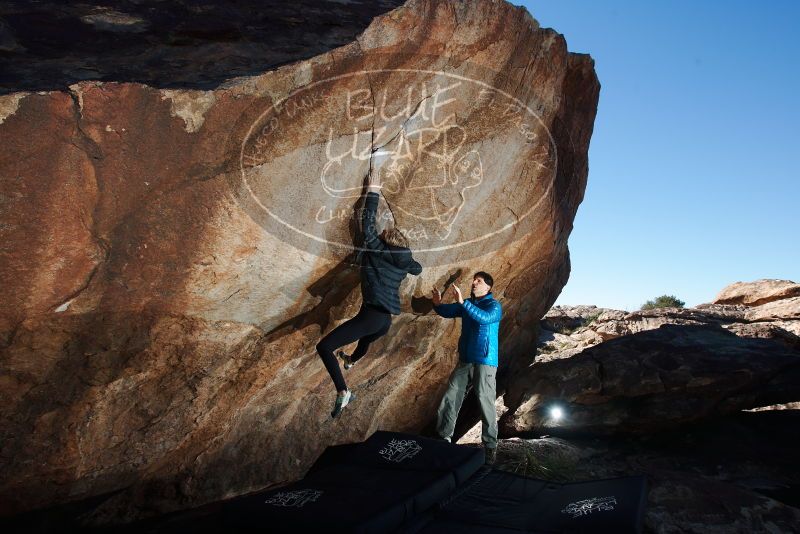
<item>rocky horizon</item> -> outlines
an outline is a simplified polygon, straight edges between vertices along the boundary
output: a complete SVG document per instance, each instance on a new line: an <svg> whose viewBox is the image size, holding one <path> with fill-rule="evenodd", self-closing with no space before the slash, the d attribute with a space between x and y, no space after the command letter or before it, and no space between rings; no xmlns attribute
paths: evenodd
<svg viewBox="0 0 800 534"><path fill-rule="evenodd" d="M800 338L800 284L789 280L771 279L760 279L750 282L735 282L724 287L712 302L699 304L693 307L664 307L631 311L600 307L594 304L564 305L554 305L539 322L543 332L537 344L547 353L555 352L552 341L573 342L577 345L567 349L585 347L620 336L659 327L664 324L700 324L713 322L744 337L778 338L792 346L797 346ZM571 340L559 336L573 336Z"/></svg>

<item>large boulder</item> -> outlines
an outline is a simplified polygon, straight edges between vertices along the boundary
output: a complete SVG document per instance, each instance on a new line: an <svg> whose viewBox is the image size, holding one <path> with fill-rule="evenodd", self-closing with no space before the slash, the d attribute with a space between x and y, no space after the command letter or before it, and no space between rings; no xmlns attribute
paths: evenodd
<svg viewBox="0 0 800 534"><path fill-rule="evenodd" d="M751 282L737 282L723 288L712 303L717 304L742 304L748 306L756 306L778 300L794 297L800 297L800 284L787 280L761 279Z"/></svg>
<svg viewBox="0 0 800 534"><path fill-rule="evenodd" d="M777 320L792 321L800 321L800 296L778 300L774 300L748 309L745 314L745 320L752 322L775 321Z"/></svg>
<svg viewBox="0 0 800 534"><path fill-rule="evenodd" d="M646 433L741 410L800 400L800 352L771 340L741 338L716 325L668 325L603 342L566 359L558 359L530 366L527 374L516 376L508 385L504 399L507 410L500 420L501 435L512 436L527 432L562 434L591 434ZM560 405L566 415L561 419L552 418L550 409Z"/></svg>
<svg viewBox="0 0 800 534"><path fill-rule="evenodd" d="M707 314L690 309L672 308L658 308L647 310L641 310L622 315L609 313L600 316L591 329L605 341L619 337L657 328L663 325L670 324L697 325L711 322Z"/></svg>
<svg viewBox="0 0 800 534"><path fill-rule="evenodd" d="M228 80L180 78L192 69L179 69L177 86L167 78L170 69L105 82L89 81L0 96L0 197L3 209L0 224L0 514L106 494L91 521L110 522L182 508L298 478L327 445L362 440L377 428L417 432L430 420L456 358L457 324L431 314L430 289L480 269L492 272L504 311L501 346L505 361L532 362L536 323L555 300L569 275L567 240L587 179L587 153L600 89L590 56L568 53L563 35L541 27L525 10L504 2L413 0L376 18L351 42L327 51L300 46L280 68L266 72L260 62L230 71L260 74ZM367 173L379 175L385 191L378 218L404 228L425 271L401 286L403 310L386 336L374 344L367 359L346 376L359 398L338 421L330 421L334 389L314 349L321 336L354 314L360 305L358 270L352 261L360 193ZM142 13L108 12L106 2L76 26L137 36L162 23ZM347 36L354 21L336 19L334 8L316 11L315 20L343 26ZM27 49L24 32L8 17L8 30L21 50ZM62 65L68 77L42 78L44 83L73 82L74 63ZM59 57L75 58L54 48L46 67L57 72ZM217 55L218 61L250 61L255 55ZM193 39L220 38L213 30L190 32ZM212 11L216 19L225 15L222 1Z"/></svg>
<svg viewBox="0 0 800 534"><path fill-rule="evenodd" d="M226 80L238 76L259 74L282 65L313 57L350 42L368 26L372 18L402 4L403 0L343 2L332 0L239 0L235 2L184 0L105 0L101 2L65 2L57 0L39 0L35 2L2 2L0 9L0 94L21 91L60 90L81 80L138 82L152 86L170 88L213 89Z"/></svg>

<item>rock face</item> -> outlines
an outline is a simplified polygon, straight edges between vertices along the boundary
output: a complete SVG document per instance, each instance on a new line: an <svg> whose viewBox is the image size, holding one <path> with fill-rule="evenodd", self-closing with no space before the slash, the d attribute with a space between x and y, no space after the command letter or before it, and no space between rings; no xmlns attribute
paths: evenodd
<svg viewBox="0 0 800 534"><path fill-rule="evenodd" d="M557 297L569 274L567 239L586 185L588 147L600 89L590 56L569 53L562 35L541 27L525 10L500 1L476 0L456 3L415 0L375 18L353 42L318 55L313 47L289 53L292 59L311 57L256 76L234 79L214 88L155 83L83 82L45 92L16 92L0 97L0 297L0 513L9 514L108 493L86 521L105 524L190 506L297 478L327 445L361 440L378 428L417 432L430 420L456 358L457 323L433 316L428 296L433 287L480 269L495 275L495 294L505 306L500 348L507 360L532 361L533 327ZM356 313L360 304L359 277L352 258L360 190L367 173L379 174L385 197L378 217L404 228L425 271L401 286L403 310L388 335L372 345L368 359L345 376L359 397L340 420L330 421L334 389L314 349L319 337ZM86 21L101 31L129 24L132 34L158 25L145 14L99 11ZM27 47L18 19L4 14L8 47Z"/></svg>
<svg viewBox="0 0 800 534"><path fill-rule="evenodd" d="M545 331L555 332L574 331L588 323L589 325L607 312L611 312L616 311L591 305L585 305L583 306L555 306L549 310L540 322L540 327Z"/></svg>
<svg viewBox="0 0 800 534"><path fill-rule="evenodd" d="M647 432L742 409L785 409L800 401L800 380L795 362L800 362L800 344L797 297L783 289L794 286L794 282L761 280L745 287L769 288L750 299L755 305L713 303L687 309L667 308L627 312L587 306L555 306L540 320L539 351L535 364L511 378L504 400L503 431L511 435L529 431L608 434L620 432ZM547 413L548 406L559 400L570 404L570 418L554 426ZM765 300L765 292L785 297Z"/></svg>
<svg viewBox="0 0 800 534"><path fill-rule="evenodd" d="M800 297L800 284L786 280L763 279L750 282L737 282L726 287L719 293L713 302L715 304L741 304L749 306L756 306L778 300L794 297Z"/></svg>
<svg viewBox="0 0 800 534"><path fill-rule="evenodd" d="M156 0L107 0L102 2L12 1L0 4L0 77L0 94L18 91L60 90L82 80L136 82L158 87L212 89L232 77L259 74L281 65L312 57L352 41L376 16L402 4L402 0L354 1L297 0L290 2L271 0L239 0L234 3L185 0L160 1Z"/></svg>
<svg viewBox="0 0 800 534"><path fill-rule="evenodd" d="M508 436L531 430L550 433L575 434L647 433L744 409L796 401L800 390L800 351L787 348L773 340L743 339L716 325L669 325L600 343L572 357L533 365L528 376L515 378L508 386L504 399L508 410L500 420L501 433ZM552 419L550 408L555 405L561 406L565 414L561 420Z"/></svg>

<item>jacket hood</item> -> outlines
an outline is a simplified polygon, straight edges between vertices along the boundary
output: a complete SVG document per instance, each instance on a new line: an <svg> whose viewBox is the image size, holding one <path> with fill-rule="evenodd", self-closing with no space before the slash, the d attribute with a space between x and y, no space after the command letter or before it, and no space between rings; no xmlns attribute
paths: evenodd
<svg viewBox="0 0 800 534"><path fill-rule="evenodd" d="M391 252L392 263L396 266L402 269L409 267L414 260L410 248L400 247L387 244L386 246Z"/></svg>

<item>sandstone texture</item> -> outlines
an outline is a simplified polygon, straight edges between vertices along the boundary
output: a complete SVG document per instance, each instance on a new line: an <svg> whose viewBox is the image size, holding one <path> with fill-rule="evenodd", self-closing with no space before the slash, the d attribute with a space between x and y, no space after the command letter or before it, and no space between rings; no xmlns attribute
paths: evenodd
<svg viewBox="0 0 800 534"><path fill-rule="evenodd" d="M586 186L588 150L600 89L590 56L568 52L564 36L540 26L528 12L505 2L412 0L395 9L391 3L327 2L296 17L267 2L251 23L287 42L259 64L262 44L239 56L229 52L254 42L222 28L230 3L210 3L198 16L189 1L169 38L188 43L182 52L156 42L164 61L138 56L135 40L158 35L163 21L136 2L58 8L48 20L48 34L59 35L46 49L27 38L32 18L15 2L4 14L2 46L17 54L39 54L50 73L19 64L0 101L0 514L7 515L96 496L87 524L110 524L188 507L297 479L327 445L361 440L377 429L417 432L431 420L455 359L459 325L431 313L430 290L458 276L463 289L472 272L485 269L496 278L495 294L505 307L500 339L504 367L515 361L524 369L532 361L536 324L555 300L569 276L568 237ZM360 304L359 275L353 261L361 188L368 173L380 175L384 191L379 220L405 228L424 273L401 286L403 312L362 363L345 376L359 397L340 420L330 421L334 389L314 349L321 336L357 312ZM59 56L53 49L87 26L121 44L119 64L134 69L126 74L112 68L113 46L96 58L83 51ZM322 48L295 35L316 35L315 23L328 28ZM204 62L194 58L193 46L215 51ZM85 76L74 74L81 56L88 57ZM360 17L340 18L342 10L359 10Z"/></svg>
<svg viewBox="0 0 800 534"><path fill-rule="evenodd" d="M712 304L743 304L749 306L756 306L770 302L795 297L800 297L800 284L786 280L762 279L751 282L737 282L725 287L716 297Z"/></svg>
<svg viewBox="0 0 800 534"><path fill-rule="evenodd" d="M762 291L749 300L758 304L703 304L693 308L666 308L629 312L586 306L555 306L540 321L539 348L535 363L509 379L503 403L502 432L512 435L529 432L604 434L650 432L741 410L777 410L794 408L800 399L800 380L797 366L800 362L800 344L797 297L790 291L780 290L781 298L763 299L764 291L797 285L788 281L761 280L752 284L737 284ZM548 409L554 402L566 406L571 416L557 424L549 418Z"/></svg>
<svg viewBox="0 0 800 534"><path fill-rule="evenodd" d="M231 77L261 74L278 66L309 58L350 42L369 25L372 18L402 4L402 0L344 1L295 0L288 2L273 0L239 0L235 2L182 0L108 0L101 2L74 2L11 0L0 5L0 94L19 91L60 90L82 80L136 82L158 87L213 89Z"/></svg>
<svg viewBox="0 0 800 534"><path fill-rule="evenodd" d="M508 410L500 420L501 434L516 435L529 430L558 434L580 433L587 434L647 433L750 408L797 401L800 381L800 351L788 348L772 340L741 338L716 325L667 325L601 343L570 357L533 365L528 376L515 377L507 387L504 400ZM560 421L550 416L550 407L560 405L566 414Z"/></svg>

